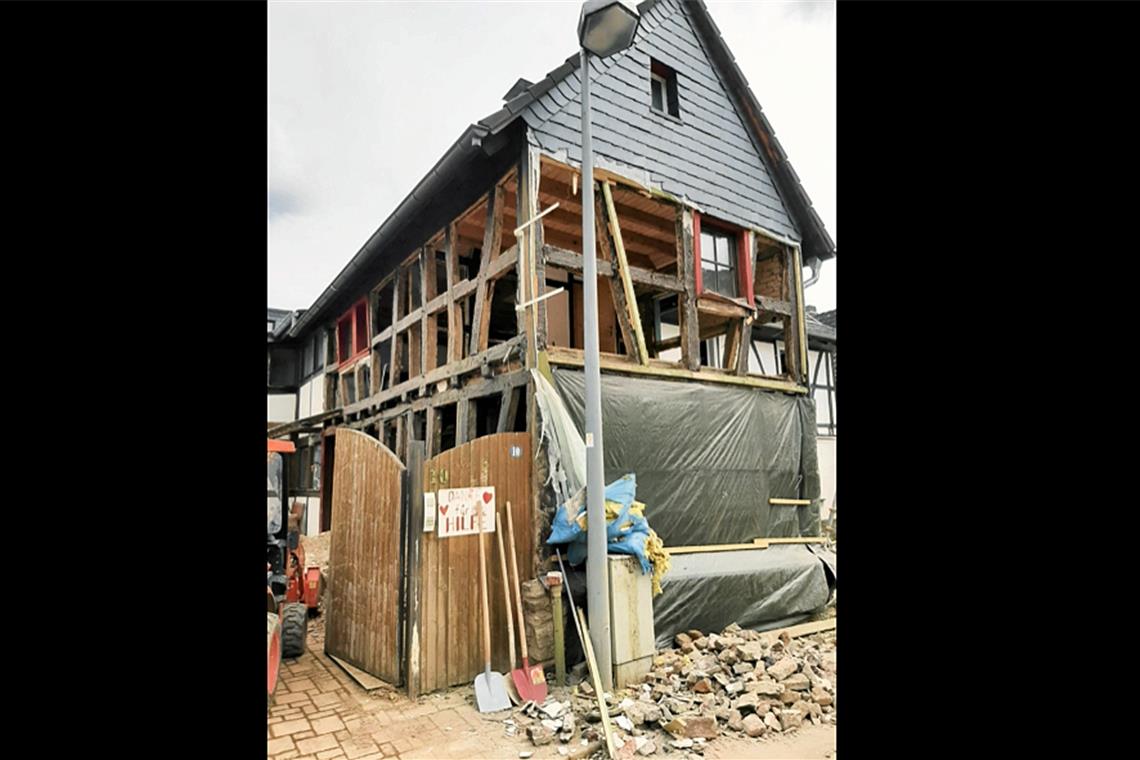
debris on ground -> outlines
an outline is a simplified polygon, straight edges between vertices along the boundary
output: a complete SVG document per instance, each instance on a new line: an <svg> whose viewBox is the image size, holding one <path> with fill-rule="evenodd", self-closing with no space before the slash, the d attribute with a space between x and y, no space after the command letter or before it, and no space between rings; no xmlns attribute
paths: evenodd
<svg viewBox="0 0 1140 760"><path fill-rule="evenodd" d="M692 630L675 635L675 648L657 651L652 668L642 682L603 695L610 713L613 742L619 758L673 753L678 758L700 756L706 744L726 732L763 741L809 724L835 724L836 634L833 629L799 638L761 633L732 624L717 634ZM503 721L506 736L525 736L534 747L552 743L557 738L568 756L585 758L604 753L601 718L593 689L588 680L571 687L554 687L543 705L528 700Z"/></svg>

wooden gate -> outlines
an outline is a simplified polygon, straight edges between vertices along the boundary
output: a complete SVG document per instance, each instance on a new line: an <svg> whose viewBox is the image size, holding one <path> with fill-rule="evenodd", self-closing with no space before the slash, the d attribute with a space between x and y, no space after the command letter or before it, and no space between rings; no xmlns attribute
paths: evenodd
<svg viewBox="0 0 1140 760"><path fill-rule="evenodd" d="M392 684L401 684L402 641L401 634L402 539L401 534L402 497L405 468L395 455L372 436L350 429L338 428L335 433L335 463L333 468L330 559L329 604L325 648L326 652Z"/></svg>
<svg viewBox="0 0 1140 760"><path fill-rule="evenodd" d="M520 580L534 577L535 524L533 518L531 483L531 442L529 433L502 433L479 438L425 461L410 450L409 465L413 470L422 462L421 471L411 473L409 555L408 688L411 695L471 682L483 667L478 535L468 535L439 539L436 532L423 533L423 493L441 489L494 485L497 511L495 526L503 531L504 546L509 553L505 514L507 501L511 503ZM486 534L486 544L493 669L503 673L509 672L506 611L504 607L504 586L495 534Z"/></svg>

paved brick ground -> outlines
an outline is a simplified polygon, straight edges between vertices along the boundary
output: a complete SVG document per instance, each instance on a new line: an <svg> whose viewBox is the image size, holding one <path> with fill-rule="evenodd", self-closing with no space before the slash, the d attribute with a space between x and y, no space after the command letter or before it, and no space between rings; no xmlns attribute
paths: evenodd
<svg viewBox="0 0 1140 760"><path fill-rule="evenodd" d="M282 676L267 722L267 753L274 760L329 760L336 757L357 760L437 758L516 758L529 742L505 735L502 721L509 713L484 718L471 703L474 694L470 688L459 688L413 701L399 692L383 690L367 692L322 652L322 642L310 638L308 650L300 657L283 663ZM561 757L553 747L542 747L548 752L536 752L534 757Z"/></svg>

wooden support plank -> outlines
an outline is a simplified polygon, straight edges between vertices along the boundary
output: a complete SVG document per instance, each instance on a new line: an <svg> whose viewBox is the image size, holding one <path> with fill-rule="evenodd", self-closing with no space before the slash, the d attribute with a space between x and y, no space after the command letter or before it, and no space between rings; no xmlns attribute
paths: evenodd
<svg viewBox="0 0 1140 760"><path fill-rule="evenodd" d="M752 333L753 317L749 316L740 324L740 339L739 350L735 367L735 373L738 375L747 375L749 371L749 357L752 341Z"/></svg>
<svg viewBox="0 0 1140 760"><path fill-rule="evenodd" d="M595 193L595 237L597 251L600 255L600 259L610 264L610 273L608 283L614 309L614 315L617 320L627 354L638 360L636 341L627 304L625 290L615 281L619 268L613 264L616 260L610 235L611 230L605 223L606 216L601 193ZM599 292L599 298L605 297Z"/></svg>
<svg viewBox="0 0 1140 760"><path fill-rule="evenodd" d="M802 264L799 246L793 246L793 266L795 278L795 296L797 327L797 337L799 349L799 374L794 377L799 382L806 382L808 365L807 350L807 341L804 311L802 277Z"/></svg>
<svg viewBox="0 0 1140 760"><path fill-rule="evenodd" d="M677 270L680 275L683 291L678 297L679 333L682 339L681 343L682 363L689 371L696 372L700 370L700 353L698 336L699 324L697 308L696 279L693 234L693 218L692 211L683 207L678 207L676 221Z"/></svg>
<svg viewBox="0 0 1140 760"><path fill-rule="evenodd" d="M610 183L602 183L602 188L610 231L612 234L617 266L624 294L628 318L633 331L635 343L630 346L631 351L641 364L648 365L648 356L641 324L641 319L632 282L630 278L629 267L622 238L620 223L614 206Z"/></svg>
<svg viewBox="0 0 1140 760"><path fill-rule="evenodd" d="M595 697L598 704L608 756L612 760L616 760L617 756L612 737L612 730L605 698L605 692L594 654L584 611L578 608L581 642L586 653L595 693Z"/></svg>
<svg viewBox="0 0 1140 760"><path fill-rule="evenodd" d="M470 434L470 411L471 403L466 397L462 397L457 403L456 422L455 445L458 446L474 438Z"/></svg>
<svg viewBox="0 0 1140 760"><path fill-rule="evenodd" d="M813 501L804 499L782 498L769 498L768 502L772 505L793 505L797 506L804 505L810 505Z"/></svg>
<svg viewBox="0 0 1140 760"><path fill-rule="evenodd" d="M537 298L546 291L545 261L542 252L544 241L544 221L539 221L528 228L531 285L530 290L531 298ZM527 194L526 200L530 215L524 218L532 218L539 213L539 196L541 181L541 153L538 147L528 144L524 155L525 165L529 175L529 180L524 188ZM535 352L544 350L548 344L547 305L544 299L531 308L538 309L532 316L532 320L535 324L536 337Z"/></svg>
<svg viewBox="0 0 1140 760"><path fill-rule="evenodd" d="M791 393L807 394L806 387L789 381L750 376L739 376L719 369L705 367L699 372L692 371L661 360L651 360L647 367L624 358L603 353L600 357L600 368L607 371L648 376L747 386ZM559 347L551 347L546 352L550 364L556 365L580 367L584 366L584 355L582 350Z"/></svg>
<svg viewBox="0 0 1140 760"><path fill-rule="evenodd" d="M810 622L775 630L763 632L759 635L764 639L770 641L774 641L782 635L786 633L789 637L794 638L830 630L836 629L836 618L833 617L825 620Z"/></svg>
<svg viewBox="0 0 1140 760"><path fill-rule="evenodd" d="M772 545L783 544L804 544L827 543L827 538L820 536L815 536L811 537L773 537L761 539L755 539L755 541L762 541Z"/></svg>
<svg viewBox="0 0 1140 760"><path fill-rule="evenodd" d="M401 369L399 346L399 331L393 327L390 349L389 374L389 387L393 387L398 381ZM394 283L393 291L392 320L393 326L397 325L399 320L400 305L406 284L405 278L397 274Z"/></svg>
<svg viewBox="0 0 1140 760"><path fill-rule="evenodd" d="M420 266L421 276L422 310L421 323L423 367L423 375L438 366L438 328L436 319L430 315L426 304L434 297L437 283L436 276L436 258L434 250L425 246L421 250Z"/></svg>
<svg viewBox="0 0 1140 760"><path fill-rule="evenodd" d="M415 445L409 448L406 459L409 506L407 531L408 545L406 568L407 572L407 613L405 631L406 680L409 696L415 700L422 688L422 675L421 640L423 628L423 602L424 596L423 579L431 577L424 572L424 508L423 499L424 487L423 476L425 453L422 445Z"/></svg>
<svg viewBox="0 0 1140 760"><path fill-rule="evenodd" d="M488 192L483 242L481 249L475 305L472 322L473 326L469 353L473 356L487 347L494 282L487 284L491 261L498 252L501 238L503 217L503 189L500 183Z"/></svg>
<svg viewBox="0 0 1140 760"><path fill-rule="evenodd" d="M741 335L743 320L733 320L726 334L726 344L724 360L724 369L732 371L736 374L740 374L739 369L739 357L741 353L740 349L742 340Z"/></svg>
<svg viewBox="0 0 1140 760"><path fill-rule="evenodd" d="M448 339L447 364L461 360L463 351L462 340L463 325L462 313L458 303L455 288L459 280L458 259L458 235L456 226L453 222L447 227L444 238L447 291L447 304L448 322L447 335Z"/></svg>
<svg viewBox="0 0 1140 760"><path fill-rule="evenodd" d="M736 543L734 544L702 545L694 546L670 547L665 547L665 552L671 555L679 555L697 553L754 550L759 550L767 547L758 543Z"/></svg>
<svg viewBox="0 0 1140 760"><path fill-rule="evenodd" d="M503 391L501 396L499 416L496 429L498 433L511 432L509 428L511 427L516 416L520 392L512 388Z"/></svg>

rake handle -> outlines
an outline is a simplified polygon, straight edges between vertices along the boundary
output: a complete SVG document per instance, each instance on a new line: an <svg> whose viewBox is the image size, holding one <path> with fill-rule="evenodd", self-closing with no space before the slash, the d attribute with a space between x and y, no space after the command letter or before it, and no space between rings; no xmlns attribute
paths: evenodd
<svg viewBox="0 0 1140 760"><path fill-rule="evenodd" d="M516 652L514 640L513 614L511 609L510 594L510 583L507 572L506 557L501 528L501 518L495 532L498 544L501 573L503 581L503 591L507 621L508 633L510 664L509 668L515 668Z"/></svg>
<svg viewBox="0 0 1140 760"><path fill-rule="evenodd" d="M528 659L528 654L525 627L525 622L521 597L521 586L518 573L512 513L510 502L506 501L506 506L511 564L513 575L512 584L516 593L516 602L519 621L519 633L521 654L524 664Z"/></svg>
<svg viewBox="0 0 1140 760"><path fill-rule="evenodd" d="M479 570L483 624L482 629L483 637L484 659L489 671L491 659L489 608L485 563L484 535L483 530L483 503L480 498L479 503L477 534L479 549Z"/></svg>

